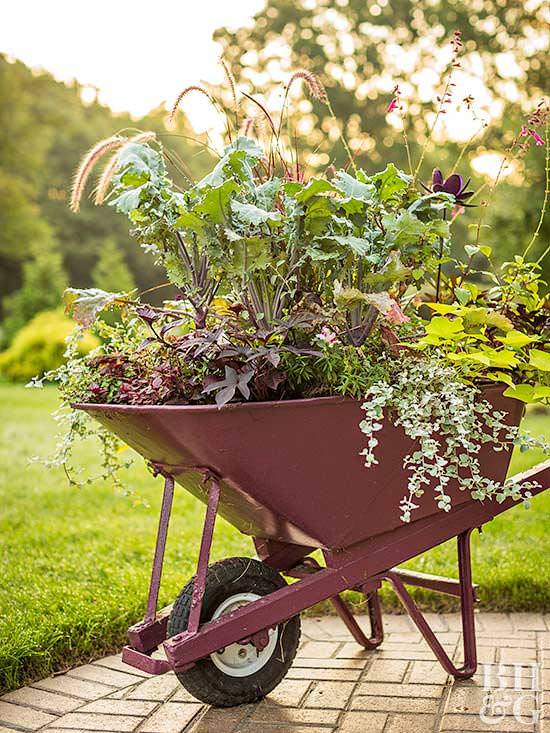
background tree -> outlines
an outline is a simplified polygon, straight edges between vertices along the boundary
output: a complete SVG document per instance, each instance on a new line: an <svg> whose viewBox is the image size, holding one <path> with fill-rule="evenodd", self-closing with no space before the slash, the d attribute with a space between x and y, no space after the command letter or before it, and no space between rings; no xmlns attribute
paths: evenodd
<svg viewBox="0 0 550 733"><path fill-rule="evenodd" d="M100 250L99 257L92 271L92 282L97 287L112 292L127 292L135 288L135 282L131 272L125 261L123 253L114 240L109 237L103 244Z"/></svg>
<svg viewBox="0 0 550 733"><path fill-rule="evenodd" d="M13 332L14 324L34 315L31 309L49 305L44 299L59 303L60 291L67 281L78 288L92 285L92 274L106 241L119 250L133 280L141 290L159 284L159 274L151 260L130 237L126 221L107 207L97 208L88 200L84 201L78 217L71 213L67 205L72 177L82 154L100 139L126 129L131 135L138 129L155 131L166 146L187 163L186 169L191 177L200 178L209 167L208 155L196 155L203 149L189 138L194 134L186 125L184 115L178 115L177 126L166 129L167 111L160 107L138 121L126 114L115 114L96 100L86 105L82 100L83 87L76 82L66 84L58 82L48 73L32 71L20 61L12 62L0 54L0 320L4 334ZM46 267L66 271L66 277L52 277L47 289ZM28 283L37 280L51 293L34 293ZM19 297L13 294L22 287L24 291ZM22 307L21 316L15 315L18 307Z"/></svg>
<svg viewBox="0 0 550 733"><path fill-rule="evenodd" d="M325 85L337 118L336 123L323 103L296 95L290 109L301 109L302 123L291 125L302 159L318 167L346 164L344 147L334 144L339 128L346 136L359 164L370 172L389 160L407 170L407 158L402 141L401 123L397 113L386 114L394 86L399 83L413 161L417 160L433 120L442 76L452 54L448 42L456 28L461 32L464 45L460 69L456 69L453 108L460 116L453 132L460 138L472 137L470 151L459 168L469 175L467 161L508 146L518 132L528 111L533 109L545 91L545 71L548 48L548 4L542 0L328 0L267 0L265 7L255 16L253 25L231 32L220 28L214 36L224 47L224 56L241 88L250 93L261 90L270 109L280 108L283 86L292 71L302 67L319 75ZM531 237L527 226L537 219L544 192L544 170L539 149L517 164L506 188L506 210L519 224L508 229L503 218L503 207L485 221L499 229L487 236L504 259L521 250ZM426 181L435 165L447 171L453 166L463 143L463 139L436 148L430 145L420 175ZM548 243L550 228L547 222L531 255L536 259ZM450 114L440 120L433 136L437 142ZM488 183L487 177L473 172L474 188ZM521 193L526 167L531 171L528 178L529 196ZM466 227L459 222L457 240L469 236ZM494 125L483 130L483 119L490 119ZM256 114L251 105L246 106L249 114ZM468 99L475 88L476 99ZM538 151L536 164L531 160Z"/></svg>
<svg viewBox="0 0 550 733"><path fill-rule="evenodd" d="M62 263L62 257L56 244L50 241L45 247L42 243L39 250L34 256L23 263L21 287L3 299L3 306L5 314L0 331L0 343L4 345L10 342L15 333L21 328L36 314L44 310L55 308L61 305L61 296L64 290L68 285L68 279Z"/></svg>

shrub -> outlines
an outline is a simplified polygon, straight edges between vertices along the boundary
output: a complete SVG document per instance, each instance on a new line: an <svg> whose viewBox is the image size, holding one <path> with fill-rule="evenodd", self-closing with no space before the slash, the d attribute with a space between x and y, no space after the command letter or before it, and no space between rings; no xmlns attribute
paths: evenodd
<svg viewBox="0 0 550 733"><path fill-rule="evenodd" d="M64 315L63 310L59 308L41 312L32 318L15 336L9 348L0 354L0 374L8 379L16 381L25 381L30 379L34 376L58 367L64 362L63 356L66 348L65 339L74 330L74 323ZM99 344L98 339L89 333L80 341L79 350L82 354L87 353Z"/></svg>

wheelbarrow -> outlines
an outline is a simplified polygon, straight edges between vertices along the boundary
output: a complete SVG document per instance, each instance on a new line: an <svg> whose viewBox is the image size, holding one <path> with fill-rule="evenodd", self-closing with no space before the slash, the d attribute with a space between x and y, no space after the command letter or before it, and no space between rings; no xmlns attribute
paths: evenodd
<svg viewBox="0 0 550 733"><path fill-rule="evenodd" d="M358 427L363 415L360 402L346 397L323 398L217 406L125 406L77 404L138 452L165 478L162 504L145 618L128 629L129 645L123 649L123 661L152 675L174 670L182 685L198 699L216 706L229 706L257 701L276 687L291 666L300 641L300 612L328 598L358 644L367 649L376 649L384 640L378 591L382 582L388 581L446 672L461 680L473 676L477 666L470 542L471 532L518 502L512 500L479 502L452 485L447 490L452 499L452 511L441 512L427 490L411 522L406 524L399 518L399 502L408 485L403 460L415 444L387 419L379 434L378 464L366 469L360 454L364 438ZM171 609L156 611L175 481L204 502L206 509L196 574L183 589ZM456 666L443 648L405 587L418 586L460 598L463 635L463 665ZM397 568L402 563L454 537L458 538L458 581ZM208 566L214 526L218 513L253 540L258 558L231 558ZM511 453L494 451L489 444L483 444L478 455L484 475L497 481L505 480ZM524 409L520 402L504 397L499 386L486 388L482 394L516 426ZM353 588L366 597L370 626L368 632L363 631L339 594ZM550 460L516 477L517 482L537 481L537 494L550 484ZM310 556L321 549L324 566ZM288 585L281 574L298 580ZM165 657L155 653L163 644Z"/></svg>

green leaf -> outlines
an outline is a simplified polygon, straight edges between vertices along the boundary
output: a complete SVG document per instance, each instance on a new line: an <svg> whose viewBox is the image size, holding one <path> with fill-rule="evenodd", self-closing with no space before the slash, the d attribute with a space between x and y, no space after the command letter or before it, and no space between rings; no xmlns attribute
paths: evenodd
<svg viewBox="0 0 550 733"><path fill-rule="evenodd" d="M513 398L525 403L533 402L534 396L534 387L528 384L520 384L515 386L507 388L504 392L504 396Z"/></svg>
<svg viewBox="0 0 550 733"><path fill-rule="evenodd" d="M362 256L367 254L370 250L370 243L367 239L362 239L352 235L346 236L332 236L331 239L332 239L342 246L349 248L353 253Z"/></svg>
<svg viewBox="0 0 550 733"><path fill-rule="evenodd" d="M234 151L241 151L245 152L247 156L259 160L263 158L265 154L264 151L257 141L251 138L244 136L240 136L232 143L225 148L224 155L225 155Z"/></svg>
<svg viewBox="0 0 550 733"><path fill-rule="evenodd" d="M535 386L533 396L534 400L546 399L550 399L550 386L538 385L540 386Z"/></svg>
<svg viewBox="0 0 550 733"><path fill-rule="evenodd" d="M233 243L233 253L231 259L231 267L234 273L239 275L245 271L250 272L264 269L269 265L270 259L269 241L259 237L245 238Z"/></svg>
<svg viewBox="0 0 550 733"><path fill-rule="evenodd" d="M138 208L140 202L141 190L140 188L133 188L123 192L110 202L110 205L114 206L116 210L125 214L128 215L133 211Z"/></svg>
<svg viewBox="0 0 550 733"><path fill-rule="evenodd" d="M424 233L425 229L425 225L413 214L407 211L403 211L400 215L391 214L384 217L383 222L386 229L386 243L393 245L400 246L417 243Z"/></svg>
<svg viewBox="0 0 550 733"><path fill-rule="evenodd" d="M378 196L381 202L385 202L395 197L395 194L407 188L412 179L402 171L397 169L393 163L389 163L384 170L372 176L372 180L377 186L378 192Z"/></svg>
<svg viewBox="0 0 550 733"><path fill-rule="evenodd" d="M74 318L74 320L81 325L87 327L91 326L96 319L98 314L110 306L118 299L125 295L122 293L111 293L97 288L81 289L69 288L64 291L63 298L66 313Z"/></svg>
<svg viewBox="0 0 550 733"><path fill-rule="evenodd" d="M304 203L313 197L322 193L338 191L338 189L328 181L323 179L317 179L313 178L308 183L294 198L301 203Z"/></svg>
<svg viewBox="0 0 550 733"><path fill-rule="evenodd" d="M461 313L463 309L459 306L455 304L431 303L426 303L427 306L434 311L443 315L452 314L456 314Z"/></svg>
<svg viewBox="0 0 550 733"><path fill-rule="evenodd" d="M185 211L177 218L175 225L177 229L189 230L198 233L202 232L204 228L204 221L195 213L189 211Z"/></svg>
<svg viewBox="0 0 550 733"><path fill-rule="evenodd" d="M550 370L550 352L543 351L538 349L531 349L529 353L529 365L534 367L540 371L549 372Z"/></svg>
<svg viewBox="0 0 550 733"><path fill-rule="evenodd" d="M455 287L454 292L455 296L462 305L466 305L470 301L471 297L471 293L468 289L460 287Z"/></svg>
<svg viewBox="0 0 550 733"><path fill-rule="evenodd" d="M426 333L430 335L445 339L455 339L459 338L463 335L463 323L462 318L459 317L452 320L443 316L434 316L426 326Z"/></svg>
<svg viewBox="0 0 550 733"><path fill-rule="evenodd" d="M197 214L202 215L215 224L223 224L226 220L226 213L227 207L233 193L239 190L238 184L233 180L229 179L219 186L208 188L204 194L200 202L194 205L192 210Z"/></svg>
<svg viewBox="0 0 550 733"><path fill-rule="evenodd" d="M371 202L375 192L375 186L371 183L361 182L343 170L337 172L333 182L334 187L343 193L348 197L352 199L356 199L363 202Z"/></svg>
<svg viewBox="0 0 550 733"><path fill-rule="evenodd" d="M256 202L259 207L268 210L272 209L278 193L281 187L282 181L279 179L274 178L266 181L257 187L255 192L256 194Z"/></svg>
<svg viewBox="0 0 550 733"><path fill-rule="evenodd" d="M425 224L425 236L427 236L430 241L434 241L439 238L444 239L448 239L450 235L450 222L442 219L434 219Z"/></svg>
<svg viewBox="0 0 550 733"><path fill-rule="evenodd" d="M491 362L490 357L482 351L477 351L475 352L466 352L450 353L446 354L446 358L452 361L458 362L459 361L471 361L482 364L486 366L490 366Z"/></svg>
<svg viewBox="0 0 550 733"><path fill-rule="evenodd" d="M536 336L531 336L522 332L512 329L505 334L505 336L497 336L494 338L506 346L513 349L519 349L528 344L539 340Z"/></svg>
<svg viewBox="0 0 550 733"><path fill-rule="evenodd" d="M483 348L482 353L490 359L490 366L498 368L513 368L518 366L519 362L515 354L511 351L504 349L499 350L490 348Z"/></svg>
<svg viewBox="0 0 550 733"><path fill-rule="evenodd" d="M489 372L483 376L492 381L502 382L506 384L511 387L515 387L512 377L507 373L500 371L492 372L494 373Z"/></svg>
<svg viewBox="0 0 550 733"><path fill-rule="evenodd" d="M281 218L280 212L274 211L266 211L252 204L239 202L234 199L231 203L231 209L240 221L250 225L257 226L269 222L278 222Z"/></svg>

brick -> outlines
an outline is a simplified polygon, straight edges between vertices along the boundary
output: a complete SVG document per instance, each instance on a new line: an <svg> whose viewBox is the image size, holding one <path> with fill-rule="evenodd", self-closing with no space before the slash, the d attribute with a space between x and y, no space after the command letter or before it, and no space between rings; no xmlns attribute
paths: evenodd
<svg viewBox="0 0 550 733"><path fill-rule="evenodd" d="M243 705L235 708L219 709L211 708L198 713L196 717L191 724L190 728L185 729L187 733L233 733L238 725L248 716L252 707L251 705Z"/></svg>
<svg viewBox="0 0 550 733"><path fill-rule="evenodd" d="M3 696L3 701L31 707L59 715L73 710L81 705L82 701L73 697L69 697L30 687L26 687L13 691Z"/></svg>
<svg viewBox="0 0 550 733"><path fill-rule="evenodd" d="M357 692L358 695L393 696L398 697L440 698L443 693L444 689L443 685L417 684L379 683L380 682L364 682L359 685Z"/></svg>
<svg viewBox="0 0 550 733"><path fill-rule="evenodd" d="M301 656L313 659L324 659L331 658L338 648L339 648L340 644L336 642L311 641L307 641L300 650L298 656Z"/></svg>
<svg viewBox="0 0 550 733"><path fill-rule="evenodd" d="M514 664L520 664L534 662L536 661L536 649L512 648L501 648L499 654L499 660L501 663Z"/></svg>
<svg viewBox="0 0 550 733"><path fill-rule="evenodd" d="M177 702L197 702L197 699L181 685L178 685L175 693L170 697L170 701Z"/></svg>
<svg viewBox="0 0 550 733"><path fill-rule="evenodd" d="M384 645L392 645L415 644L420 644L423 642L423 638L419 632L402 632L398 633L389 633L384 636Z"/></svg>
<svg viewBox="0 0 550 733"><path fill-rule="evenodd" d="M323 709L305 709L285 708L268 704L260 703L252 712L250 716L250 720L266 723L289 724L311 724L336 725L338 718L340 714L340 710Z"/></svg>
<svg viewBox="0 0 550 733"><path fill-rule="evenodd" d="M298 707L302 699L307 692L311 684L309 680L294 680L284 679L269 695L265 700L269 703L283 706Z"/></svg>
<svg viewBox="0 0 550 733"><path fill-rule="evenodd" d="M302 621L302 635L307 638L315 640L331 640L331 635L328 628L328 624L333 617L326 618L324 617L317 617L315 618L307 618Z"/></svg>
<svg viewBox="0 0 550 733"><path fill-rule="evenodd" d="M416 630L412 622L407 614L384 614L383 619L384 631L389 633L396 632L410 632Z"/></svg>
<svg viewBox="0 0 550 733"><path fill-rule="evenodd" d="M394 649L387 649L383 646L380 650L376 652L376 659L389 659L420 660L424 660L428 661L433 660L434 656L432 650L425 650L419 646L418 650L413 651Z"/></svg>
<svg viewBox="0 0 550 733"><path fill-rule="evenodd" d="M41 727L56 721L56 717L44 712L6 702L0 701L0 723L4 723L10 725L16 725L31 730L37 730Z"/></svg>
<svg viewBox="0 0 550 733"><path fill-rule="evenodd" d="M523 630L540 631L546 631L546 625L542 614L538 613L525 613L515 612L511 617L514 628L519 631Z"/></svg>
<svg viewBox="0 0 550 733"><path fill-rule="evenodd" d="M68 672L69 676L109 685L113 687L126 687L141 682L143 678L135 675L122 672L92 664L88 664L73 669Z"/></svg>
<svg viewBox="0 0 550 733"><path fill-rule="evenodd" d="M546 650L550 650L550 632L544 632L546 633L541 633L538 638L539 646L542 649Z"/></svg>
<svg viewBox="0 0 550 733"><path fill-rule="evenodd" d="M414 661L413 663L408 681L412 684L445 684L448 678L448 674L441 666L439 662L419 661Z"/></svg>
<svg viewBox="0 0 550 733"><path fill-rule="evenodd" d="M180 733L187 724L199 713L203 706L197 703L192 704L186 703L175 703L169 702L162 705L143 725L140 729L140 733Z"/></svg>
<svg viewBox="0 0 550 733"><path fill-rule="evenodd" d="M482 721L479 716L471 715L445 715L440 726L442 731L458 731L461 733L464 731L493 731L501 733L530 733L535 730L534 725L516 721L513 717L507 717L499 722L495 720L491 723L487 723Z"/></svg>
<svg viewBox="0 0 550 733"><path fill-rule="evenodd" d="M356 681L362 673L362 669L352 669L310 668L302 668L292 667L286 675L286 679L328 680L339 681Z"/></svg>
<svg viewBox="0 0 550 733"><path fill-rule="evenodd" d="M446 707L446 713L463 714L478 714L483 705L488 692L481 687L474 687L470 685L454 686L451 691Z"/></svg>
<svg viewBox="0 0 550 733"><path fill-rule="evenodd" d="M388 713L417 713L436 714L440 703L439 699L433 698L401 697L392 697L366 696L354 696L351 705L351 710L361 710L376 711Z"/></svg>
<svg viewBox="0 0 550 733"><path fill-rule="evenodd" d="M362 670L365 666L365 659L324 659L320 665L318 660L314 659L301 658L294 661L293 668L317 668L321 666L323 669L358 669Z"/></svg>
<svg viewBox="0 0 550 733"><path fill-rule="evenodd" d="M379 713L349 712L344 715L341 725L338 729L339 733L368 733L382 733L387 720L387 715Z"/></svg>
<svg viewBox="0 0 550 733"><path fill-rule="evenodd" d="M493 646L477 645L477 655L478 663L483 664L492 664L495 662L497 649ZM463 660L464 652L461 645L454 655L455 661L461 664Z"/></svg>
<svg viewBox="0 0 550 733"><path fill-rule="evenodd" d="M445 620L449 629L449 630L462 633L462 619L460 613L449 613L445 615ZM483 630L482 626L479 622L479 614L476 614L476 631L482 632Z"/></svg>
<svg viewBox="0 0 550 733"><path fill-rule="evenodd" d="M106 685L94 682L80 680L66 675L59 675L61 676L47 678L33 684L34 687L77 697L88 700L92 700L114 692L113 687Z"/></svg>
<svg viewBox="0 0 550 733"><path fill-rule="evenodd" d="M426 733L433 730L435 719L434 715L417 714L413 715L409 714L398 714L391 719L389 726L385 729L385 733Z"/></svg>
<svg viewBox="0 0 550 733"><path fill-rule="evenodd" d="M496 635L512 635L514 631L513 625L509 615L502 613L484 612L476 615L476 621L480 629L484 632L495 632Z"/></svg>
<svg viewBox="0 0 550 733"><path fill-rule="evenodd" d="M354 684L350 682L335 682L321 681L316 683L304 702L305 707L332 708L343 709L346 705L354 689Z"/></svg>
<svg viewBox="0 0 550 733"><path fill-rule="evenodd" d="M534 634L531 638L519 637L520 636L511 637L488 635L483 636L478 634L478 641L479 645L492 645L499 648L524 648L535 649L537 644Z"/></svg>
<svg viewBox="0 0 550 733"><path fill-rule="evenodd" d="M451 630L448 624L446 619L446 615L442 614L428 612L424 613L424 617L433 631L436 632L447 632Z"/></svg>
<svg viewBox="0 0 550 733"><path fill-rule="evenodd" d="M108 714L113 715L120 715L145 717L151 713L158 703L151 701L115 699L104 698L88 704L79 709L79 712Z"/></svg>
<svg viewBox="0 0 550 733"><path fill-rule="evenodd" d="M133 690L127 696L128 699L150 700L161 702L165 700L175 691L179 684L177 679L174 674L169 674L153 677L142 682Z"/></svg>
<svg viewBox="0 0 550 733"><path fill-rule="evenodd" d="M375 652L366 650L358 645L356 642L349 642L343 644L334 657L340 659L344 659L348 658L355 659L365 659L372 656Z"/></svg>
<svg viewBox="0 0 550 733"><path fill-rule="evenodd" d="M139 677L148 678L153 676L149 673L138 669L123 662L120 655L112 655L96 661L95 660L94 666L106 667L114 670L131 674Z"/></svg>
<svg viewBox="0 0 550 733"><path fill-rule="evenodd" d="M367 673L366 681L393 682L402 682L409 664L407 660L383 660L376 659L372 664Z"/></svg>
<svg viewBox="0 0 550 733"><path fill-rule="evenodd" d="M329 733L335 729L331 727L305 726L298 726L293 725L289 726L280 726L272 727L270 726L268 730L272 731L272 733ZM258 733L257 723L254 721L250 721L243 726L245 727L239 727L238 733ZM211 730L205 731L203 733L214 733Z"/></svg>
<svg viewBox="0 0 550 733"><path fill-rule="evenodd" d="M85 731L116 731L116 733L132 733L142 721L142 718L130 716L109 715L89 713L72 712L55 721L56 728L61 729L75 729Z"/></svg>
<svg viewBox="0 0 550 733"><path fill-rule="evenodd" d="M333 638L338 637L338 639L343 638L349 639L350 633L344 623L339 616L328 616L323 618L321 623L317 625L327 635L322 638ZM370 629L368 618L364 616L362 617L356 617L357 622L365 629Z"/></svg>

